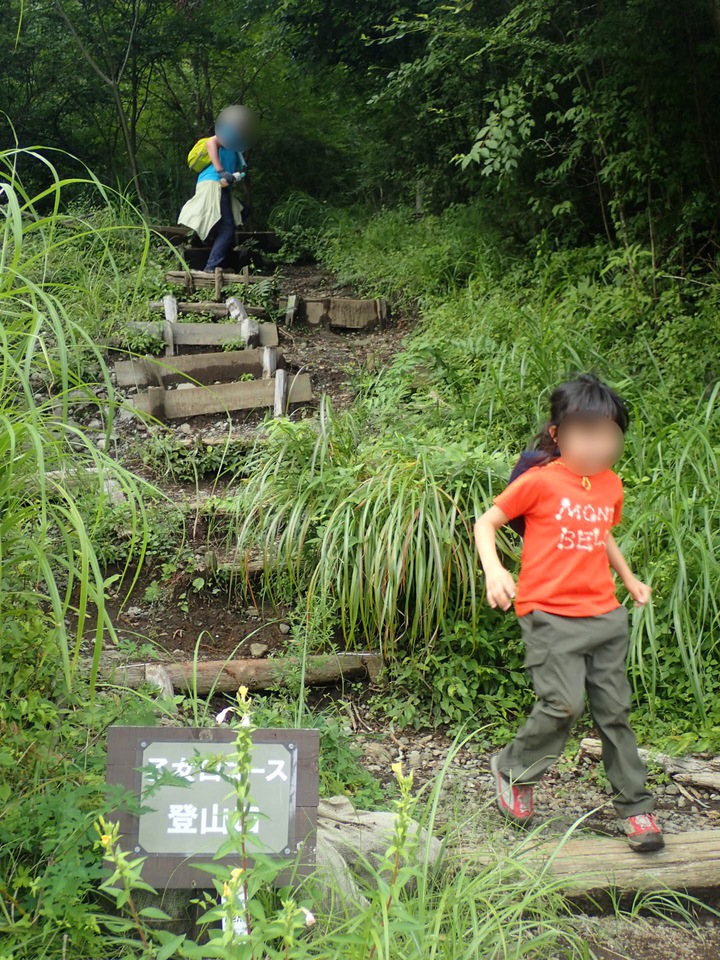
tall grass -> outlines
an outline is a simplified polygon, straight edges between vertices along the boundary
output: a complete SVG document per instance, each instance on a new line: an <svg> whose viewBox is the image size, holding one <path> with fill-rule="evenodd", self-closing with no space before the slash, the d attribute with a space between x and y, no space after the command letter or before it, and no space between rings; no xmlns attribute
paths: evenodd
<svg viewBox="0 0 720 960"><path fill-rule="evenodd" d="M240 556L259 549L264 553L267 568L281 570L301 593L333 599L346 641L380 646L389 657L395 654L398 642L431 644L441 626L476 608L477 566L471 542L472 519L481 507L487 483L476 484L477 476L492 477L501 465L480 448L470 451L464 444L415 445L415 437L366 435L362 417L336 415L324 399L318 424L283 422L269 426L268 438L247 466L249 478L235 504L237 520L233 536Z"/></svg>
<svg viewBox="0 0 720 960"><path fill-rule="evenodd" d="M117 219L108 194L93 176L63 178L44 152L16 149L0 152L0 317L0 632L7 638L7 625L28 602L50 613L50 629L59 644L62 683L68 692L73 687L88 619L97 614L90 668L90 691L94 692L103 638L114 631L105 607L106 585L91 542L91 527L106 505L108 479L112 479L131 505L134 552L142 560L145 536L141 483L95 445L72 416L80 405L90 402L101 411L109 438L118 406L109 372L95 341L102 323L97 318L112 313L128 295L113 252L134 213L119 197L112 202L124 211ZM63 207L63 197L82 190L100 206L99 227L84 217L72 217ZM33 196L23 188L19 168L35 163L47 185ZM136 278L141 273L149 242L148 229L137 224L132 245L138 257ZM85 507L77 505L81 494Z"/></svg>

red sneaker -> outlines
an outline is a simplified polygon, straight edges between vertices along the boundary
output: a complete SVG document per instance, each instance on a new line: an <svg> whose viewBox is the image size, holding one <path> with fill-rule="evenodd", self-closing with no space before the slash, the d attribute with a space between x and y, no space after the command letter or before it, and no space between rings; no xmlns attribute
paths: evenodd
<svg viewBox="0 0 720 960"><path fill-rule="evenodd" d="M496 802L500 811L507 819L519 824L528 824L533 816L533 788L526 784L514 784L498 770L497 757L493 756L490 761L490 768L495 781L496 797Z"/></svg>
<svg viewBox="0 0 720 960"><path fill-rule="evenodd" d="M637 852L646 852L660 850L665 846L662 830L652 814L647 813L629 817L624 820L623 825L630 847Z"/></svg>

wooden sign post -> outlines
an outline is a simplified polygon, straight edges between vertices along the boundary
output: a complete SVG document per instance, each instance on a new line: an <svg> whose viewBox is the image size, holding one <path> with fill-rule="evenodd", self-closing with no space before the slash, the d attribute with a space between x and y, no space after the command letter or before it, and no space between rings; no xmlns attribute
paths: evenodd
<svg viewBox="0 0 720 960"><path fill-rule="evenodd" d="M239 775L234 759L234 730L225 727L207 728L113 727L109 729L107 783L121 785L141 802L143 810L138 816L121 810L113 819L119 820L122 846L128 851L148 858L143 866L143 880L158 888L212 888L212 877L192 864L208 863L229 836L231 811L236 807L231 781ZM254 852L292 862L294 877L308 876L314 864L317 817L319 731L311 730L258 729L254 731L250 785L252 804L250 811L249 860ZM176 783L156 785L160 774L173 773ZM290 870L285 870L277 877L280 885L290 882ZM239 864L229 858L225 861L231 869Z"/></svg>

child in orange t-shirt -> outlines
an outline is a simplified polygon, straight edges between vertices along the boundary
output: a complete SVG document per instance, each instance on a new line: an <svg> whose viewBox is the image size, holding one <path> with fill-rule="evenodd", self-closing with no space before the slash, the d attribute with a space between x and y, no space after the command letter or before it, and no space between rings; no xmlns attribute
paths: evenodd
<svg viewBox="0 0 720 960"><path fill-rule="evenodd" d="M625 673L629 638L627 610L616 600L612 566L638 606L648 602L651 589L632 574L610 531L621 518L623 495L621 480L610 468L620 457L629 418L624 402L607 385L587 374L561 384L552 394L550 420L537 438L534 465L512 482L475 524L475 541L485 573L488 602L494 608L509 609L514 598L526 648L525 660L538 700L517 737L491 760L498 806L507 819L527 824L533 816L533 785L549 769L562 751L573 725L585 710L585 693L602 742L603 762L615 794L614 803L631 847L638 851L657 850L664 845L662 832L653 815L653 799L646 786L646 775L628 719L632 693ZM498 559L495 539L498 528L521 517L524 521L524 539L518 585Z"/></svg>

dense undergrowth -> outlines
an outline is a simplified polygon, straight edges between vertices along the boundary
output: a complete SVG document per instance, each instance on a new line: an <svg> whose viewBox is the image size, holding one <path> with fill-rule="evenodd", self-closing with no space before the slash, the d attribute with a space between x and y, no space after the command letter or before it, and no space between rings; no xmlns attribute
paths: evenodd
<svg viewBox="0 0 720 960"><path fill-rule="evenodd" d="M632 424L619 470L626 487L626 511L619 542L635 570L654 587L653 603L646 612L634 611L630 667L637 694L638 719L645 735L677 737L679 747L717 741L717 651L720 623L716 584L719 576L720 500L717 483L720 436L717 357L708 348L720 335L717 277L709 272L701 283L656 272L642 248L615 251L603 246L547 253L541 237L525 256L498 241L483 205L450 208L442 216L419 219L390 210L367 221L305 205L308 223L319 217L326 228L317 253L344 280L373 295L395 292L398 309L420 311L419 323L387 370L368 369L358 380L358 398L352 410L338 414L325 407L318 429L305 423L276 425L256 457L240 495L239 539L279 553L301 588L335 600L338 619L349 642L379 643L390 656L393 673L411 688L396 701L397 716L411 722L485 717L522 707L524 695L511 620L492 611L483 603L481 577L471 548L470 527L476 514L502 486L514 461L536 432L554 384L573 371L593 369L618 388L631 406ZM303 203L291 204L293 243L301 234ZM512 563L517 558L518 543L505 544Z"/></svg>

